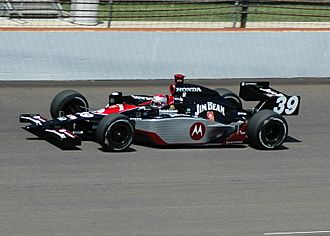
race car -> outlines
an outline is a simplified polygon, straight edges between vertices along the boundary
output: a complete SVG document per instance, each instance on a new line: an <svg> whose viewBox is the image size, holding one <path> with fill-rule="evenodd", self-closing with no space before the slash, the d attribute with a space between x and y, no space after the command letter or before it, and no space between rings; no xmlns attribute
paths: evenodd
<svg viewBox="0 0 330 236"><path fill-rule="evenodd" d="M172 146L179 145L194 146L205 145L248 144L257 149L277 149L282 145L288 135L288 125L283 115L298 115L300 103L300 96L290 96L271 88L269 82L241 82L239 96L226 88L211 89L200 85L185 83L185 75L175 74L174 83L169 85L169 95L162 94L150 95L124 95L120 92L114 92L110 94L108 104L103 108L95 110L90 109L86 98L79 92L72 90L64 90L55 96L50 107L50 112L53 119L48 120L39 114L23 114L19 117L20 122L27 122L31 124L22 128L36 135L60 146L75 146L80 145L82 140L88 139L97 141L102 147L104 151L124 151L128 149L132 142L157 146ZM258 101L257 105L253 108L243 108L241 99L248 101Z"/></svg>

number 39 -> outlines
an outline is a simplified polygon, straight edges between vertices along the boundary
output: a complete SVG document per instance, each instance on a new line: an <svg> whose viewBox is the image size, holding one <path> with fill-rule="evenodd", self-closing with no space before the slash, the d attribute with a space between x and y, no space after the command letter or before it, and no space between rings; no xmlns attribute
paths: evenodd
<svg viewBox="0 0 330 236"><path fill-rule="evenodd" d="M290 115L294 113L297 108L299 103L299 99L297 96L293 96L288 98L284 96L280 96L282 97L278 97L276 101L277 107L273 107L275 108L272 110L279 114L282 114L284 111L286 115Z"/></svg>

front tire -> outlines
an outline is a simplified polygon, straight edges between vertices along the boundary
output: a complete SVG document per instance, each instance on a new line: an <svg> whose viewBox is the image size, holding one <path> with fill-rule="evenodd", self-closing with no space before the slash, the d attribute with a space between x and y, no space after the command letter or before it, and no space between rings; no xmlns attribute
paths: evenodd
<svg viewBox="0 0 330 236"><path fill-rule="evenodd" d="M127 116L120 114L113 114L106 116L99 122L96 133L96 138L98 142L102 147L104 151L116 151L114 152L125 151L131 144L133 139L134 129Z"/></svg>
<svg viewBox="0 0 330 236"><path fill-rule="evenodd" d="M261 110L252 116L248 123L248 127L247 131L249 143L254 147L258 149L275 149L281 146L285 140L288 134L288 126L286 120L282 116L275 112L271 110Z"/></svg>
<svg viewBox="0 0 330 236"><path fill-rule="evenodd" d="M61 112L65 113L62 115L74 114L80 112L84 112L88 110L88 105L89 107L87 100L83 95L76 91L72 90L64 90L55 96L52 102L50 107L50 111L52 118L56 118L60 116L60 112Z"/></svg>

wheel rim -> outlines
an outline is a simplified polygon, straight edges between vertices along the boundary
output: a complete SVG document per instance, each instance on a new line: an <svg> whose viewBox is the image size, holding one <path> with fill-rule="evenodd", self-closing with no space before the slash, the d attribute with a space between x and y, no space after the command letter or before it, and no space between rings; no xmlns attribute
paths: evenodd
<svg viewBox="0 0 330 236"><path fill-rule="evenodd" d="M268 123L264 125L261 131L261 139L264 145L271 148L279 146L284 140L286 136L286 127L284 123L279 119L273 119L268 122Z"/></svg>
<svg viewBox="0 0 330 236"><path fill-rule="evenodd" d="M121 121L120 121L111 125L108 129L105 135L106 137L107 144L112 146L114 150L120 150L124 149L129 145L132 138L132 131L131 127L128 123Z"/></svg>

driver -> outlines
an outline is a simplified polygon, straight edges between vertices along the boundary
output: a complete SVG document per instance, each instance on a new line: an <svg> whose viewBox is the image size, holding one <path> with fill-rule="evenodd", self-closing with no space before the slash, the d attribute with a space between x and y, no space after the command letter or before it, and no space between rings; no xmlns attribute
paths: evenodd
<svg viewBox="0 0 330 236"><path fill-rule="evenodd" d="M162 108L168 105L168 100L166 95L162 94L158 94L154 95L151 101L150 106L156 108Z"/></svg>

